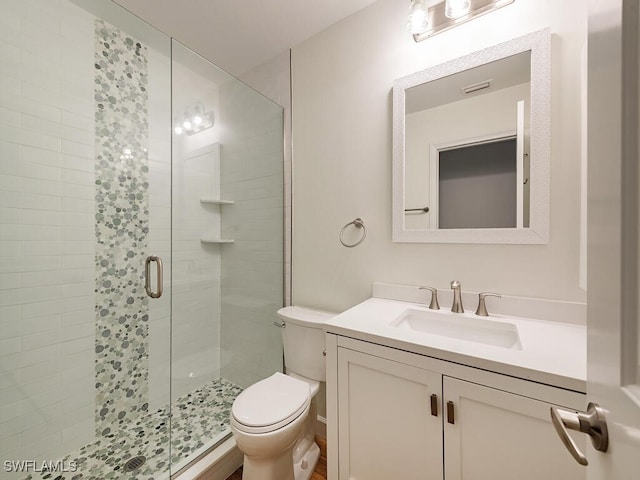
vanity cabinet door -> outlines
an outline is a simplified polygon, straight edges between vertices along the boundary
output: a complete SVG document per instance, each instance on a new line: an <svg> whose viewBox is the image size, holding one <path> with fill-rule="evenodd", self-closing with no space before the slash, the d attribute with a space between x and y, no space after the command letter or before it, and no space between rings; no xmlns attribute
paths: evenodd
<svg viewBox="0 0 640 480"><path fill-rule="evenodd" d="M442 414L441 396L442 386L442 375L428 370L339 347L338 352L338 418L339 440L339 479L344 480L352 479L365 480L443 480ZM432 394L436 404L432 414Z"/></svg>
<svg viewBox="0 0 640 480"><path fill-rule="evenodd" d="M549 403L444 376L443 381L444 402L453 402L454 424L450 423L444 418L445 480L585 480L587 470L575 461L562 446L550 420ZM585 451L585 434L574 437L581 449Z"/></svg>

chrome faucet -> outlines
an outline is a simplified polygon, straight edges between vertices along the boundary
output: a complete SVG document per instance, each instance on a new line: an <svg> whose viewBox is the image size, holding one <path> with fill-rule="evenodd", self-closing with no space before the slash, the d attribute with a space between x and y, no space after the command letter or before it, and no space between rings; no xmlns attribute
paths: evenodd
<svg viewBox="0 0 640 480"><path fill-rule="evenodd" d="M485 299L488 296L492 296L502 298L500 294L489 292L483 292L479 293L479 297L478 306L475 314L479 316L490 316L486 308L486 304Z"/></svg>
<svg viewBox="0 0 640 480"><path fill-rule="evenodd" d="M420 290L429 290L431 293L431 301L429 305L429 309L435 310L439 310L440 308L438 301L437 294L437 289L433 287L423 286L419 287Z"/></svg>
<svg viewBox="0 0 640 480"><path fill-rule="evenodd" d="M464 313L464 310L461 297L461 285L459 281L455 280L451 282L451 288L453 291L453 301L451 311L457 313Z"/></svg>

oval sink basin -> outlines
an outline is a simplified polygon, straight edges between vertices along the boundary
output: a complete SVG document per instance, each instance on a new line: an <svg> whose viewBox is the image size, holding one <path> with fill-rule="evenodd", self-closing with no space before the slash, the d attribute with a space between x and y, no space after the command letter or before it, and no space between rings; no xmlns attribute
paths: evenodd
<svg viewBox="0 0 640 480"><path fill-rule="evenodd" d="M469 317L458 314L442 313L413 309L407 309L397 318L391 322L389 326L406 329L425 334L441 336L509 349L522 350L517 328L514 324L500 321L488 320L475 316Z"/></svg>

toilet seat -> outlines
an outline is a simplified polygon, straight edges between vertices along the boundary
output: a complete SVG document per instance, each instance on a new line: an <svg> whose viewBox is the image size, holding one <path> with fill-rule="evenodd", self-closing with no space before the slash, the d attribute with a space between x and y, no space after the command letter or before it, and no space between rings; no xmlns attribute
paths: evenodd
<svg viewBox="0 0 640 480"><path fill-rule="evenodd" d="M281 428L292 422L308 409L311 397L309 385L305 382L278 372L273 375L252 385L242 392L235 400L232 407L231 421L235 428L243 432L256 434L272 432Z"/></svg>

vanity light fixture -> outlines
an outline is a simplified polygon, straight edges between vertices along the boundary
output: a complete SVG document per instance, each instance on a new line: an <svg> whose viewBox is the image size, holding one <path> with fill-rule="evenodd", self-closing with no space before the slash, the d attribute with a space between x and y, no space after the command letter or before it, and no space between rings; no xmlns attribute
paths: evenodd
<svg viewBox="0 0 640 480"><path fill-rule="evenodd" d="M462 24L472 19L513 3L516 0L446 0L438 3L427 8L425 6L425 0L412 0L409 15L409 30L413 35L414 41L419 42L436 34ZM417 3L421 4L421 9L427 12L416 15L423 15L427 20L427 25L420 31L411 29L414 7Z"/></svg>
<svg viewBox="0 0 640 480"><path fill-rule="evenodd" d="M186 109L182 115L176 119L174 126L174 131L176 135L181 135L184 133L191 135L212 127L214 123L214 115L213 111L206 111L202 103L198 102L193 106Z"/></svg>
<svg viewBox="0 0 640 480"><path fill-rule="evenodd" d="M414 35L422 34L428 30L430 26L428 7L425 0L411 0L408 18L407 28L410 33Z"/></svg>
<svg viewBox="0 0 640 480"><path fill-rule="evenodd" d="M470 0L446 0L445 5L445 17L454 19L461 17L465 15L469 12L471 4Z"/></svg>

